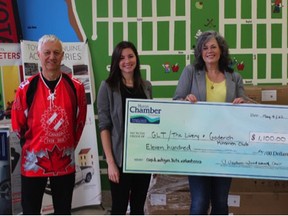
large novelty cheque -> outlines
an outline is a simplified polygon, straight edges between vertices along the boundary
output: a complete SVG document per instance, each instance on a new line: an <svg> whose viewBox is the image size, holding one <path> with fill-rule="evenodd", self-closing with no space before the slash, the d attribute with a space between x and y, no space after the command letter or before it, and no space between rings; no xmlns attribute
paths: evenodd
<svg viewBox="0 0 288 216"><path fill-rule="evenodd" d="M245 104L215 103L201 102L193 103L182 101L164 101L127 99L124 147L124 172L131 173L152 173L169 174L236 177L268 179L288 179L288 107L277 105Z"/></svg>

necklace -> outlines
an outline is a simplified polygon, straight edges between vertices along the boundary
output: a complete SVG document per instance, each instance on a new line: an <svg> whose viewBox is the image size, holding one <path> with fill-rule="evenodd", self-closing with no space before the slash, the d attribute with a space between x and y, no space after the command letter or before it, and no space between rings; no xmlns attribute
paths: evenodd
<svg viewBox="0 0 288 216"><path fill-rule="evenodd" d="M210 88L212 91L214 88L214 84L216 83L213 82Z"/></svg>
<svg viewBox="0 0 288 216"><path fill-rule="evenodd" d="M215 82L212 82L209 78L207 74L206 75L206 79L207 87L212 90L216 87L214 87Z"/></svg>
<svg viewBox="0 0 288 216"><path fill-rule="evenodd" d="M217 80L218 80L219 74L218 74L214 77L213 82L209 77L207 72L206 74L206 80L208 84L209 85L211 90L213 90L215 87L214 86Z"/></svg>

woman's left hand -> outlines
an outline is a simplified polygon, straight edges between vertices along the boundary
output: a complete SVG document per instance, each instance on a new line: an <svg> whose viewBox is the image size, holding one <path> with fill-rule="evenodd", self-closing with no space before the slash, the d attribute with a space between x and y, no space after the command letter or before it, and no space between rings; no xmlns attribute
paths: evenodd
<svg viewBox="0 0 288 216"><path fill-rule="evenodd" d="M237 98L235 98L233 102L233 104L237 104L244 103L245 102L243 98L241 97Z"/></svg>

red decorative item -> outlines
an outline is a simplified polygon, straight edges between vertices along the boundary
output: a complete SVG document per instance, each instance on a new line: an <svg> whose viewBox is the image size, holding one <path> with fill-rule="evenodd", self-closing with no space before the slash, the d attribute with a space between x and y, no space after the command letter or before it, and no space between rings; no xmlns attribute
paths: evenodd
<svg viewBox="0 0 288 216"><path fill-rule="evenodd" d="M179 68L179 66L177 62L175 65L172 65L172 71L174 72L178 72Z"/></svg>
<svg viewBox="0 0 288 216"><path fill-rule="evenodd" d="M239 71L243 71L245 66L243 62L237 64L237 68Z"/></svg>
<svg viewBox="0 0 288 216"><path fill-rule="evenodd" d="M63 149L61 150L56 146L51 150L53 151L47 151L48 155L48 159L47 157L37 157L38 162L36 164L38 165L45 170L45 173L52 173L57 174L57 172L65 171L66 167L70 164L72 160L71 160L70 156L64 155L63 153Z"/></svg>

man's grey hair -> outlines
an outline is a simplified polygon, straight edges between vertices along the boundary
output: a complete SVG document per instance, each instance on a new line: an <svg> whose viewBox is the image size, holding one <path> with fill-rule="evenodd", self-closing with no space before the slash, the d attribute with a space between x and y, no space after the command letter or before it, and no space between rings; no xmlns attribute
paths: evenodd
<svg viewBox="0 0 288 216"><path fill-rule="evenodd" d="M63 51L63 44L61 40L56 36L51 34L48 35L45 35L40 38L38 42L38 46L37 50L40 52L42 48L42 45L46 43L47 42L59 42L61 45Z"/></svg>

